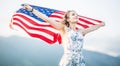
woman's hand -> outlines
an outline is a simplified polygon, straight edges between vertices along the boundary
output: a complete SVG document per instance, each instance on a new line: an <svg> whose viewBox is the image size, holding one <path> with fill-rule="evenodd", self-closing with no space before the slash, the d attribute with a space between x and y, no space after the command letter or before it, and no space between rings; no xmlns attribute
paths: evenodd
<svg viewBox="0 0 120 66"><path fill-rule="evenodd" d="M105 26L105 23L103 22L99 25L104 26Z"/></svg>
<svg viewBox="0 0 120 66"><path fill-rule="evenodd" d="M30 11L33 11L33 8L28 4L24 4L23 8L24 8Z"/></svg>

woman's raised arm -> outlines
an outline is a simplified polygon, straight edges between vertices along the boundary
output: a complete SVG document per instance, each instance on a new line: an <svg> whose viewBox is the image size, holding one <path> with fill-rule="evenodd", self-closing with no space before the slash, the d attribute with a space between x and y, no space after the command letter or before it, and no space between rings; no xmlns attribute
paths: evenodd
<svg viewBox="0 0 120 66"><path fill-rule="evenodd" d="M30 11L40 18L51 24L53 27L59 30L63 28L64 26L62 23L58 22L55 21L55 20L48 18L49 17L44 14L31 7L30 5L26 4L25 3L24 8Z"/></svg>
<svg viewBox="0 0 120 66"><path fill-rule="evenodd" d="M83 35L87 34L88 33L98 29L99 28L106 25L105 24L104 22L101 23L97 25L93 26L92 26L86 29L83 29L82 31Z"/></svg>

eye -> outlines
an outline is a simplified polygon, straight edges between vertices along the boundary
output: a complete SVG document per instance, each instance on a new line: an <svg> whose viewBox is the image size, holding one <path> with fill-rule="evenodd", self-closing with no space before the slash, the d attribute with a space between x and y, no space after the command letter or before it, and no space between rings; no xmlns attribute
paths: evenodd
<svg viewBox="0 0 120 66"><path fill-rule="evenodd" d="M74 13L71 15L74 16L76 14Z"/></svg>
<svg viewBox="0 0 120 66"><path fill-rule="evenodd" d="M72 13L72 16L77 16L77 14L76 13Z"/></svg>

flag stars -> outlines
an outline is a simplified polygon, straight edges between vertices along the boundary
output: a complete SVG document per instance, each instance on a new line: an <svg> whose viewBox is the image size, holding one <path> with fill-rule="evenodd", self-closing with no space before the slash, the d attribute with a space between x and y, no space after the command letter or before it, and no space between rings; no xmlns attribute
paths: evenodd
<svg viewBox="0 0 120 66"><path fill-rule="evenodd" d="M51 10L52 13L55 11Z"/></svg>
<svg viewBox="0 0 120 66"><path fill-rule="evenodd" d="M28 14L28 12L26 11L23 12L26 14Z"/></svg>
<svg viewBox="0 0 120 66"><path fill-rule="evenodd" d="M41 12L45 14L44 10L42 9L40 9Z"/></svg>
<svg viewBox="0 0 120 66"><path fill-rule="evenodd" d="M33 15L34 14L30 12L30 16L32 17Z"/></svg>
<svg viewBox="0 0 120 66"><path fill-rule="evenodd" d="M50 15L56 11L58 11L53 9L48 8L40 7L33 6L33 8L44 14L49 17ZM36 16L36 15L29 11L23 8L21 8L21 9L16 12L19 13L23 13L27 15L29 15L29 16L41 21L45 21L40 18Z"/></svg>

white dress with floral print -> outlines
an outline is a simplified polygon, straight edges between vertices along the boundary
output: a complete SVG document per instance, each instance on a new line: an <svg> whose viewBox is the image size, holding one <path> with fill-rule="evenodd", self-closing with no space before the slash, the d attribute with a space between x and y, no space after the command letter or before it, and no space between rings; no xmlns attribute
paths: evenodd
<svg viewBox="0 0 120 66"><path fill-rule="evenodd" d="M70 28L66 28L67 32L65 37L66 37L64 40L63 45L62 43L64 50L64 55L63 55L61 60L59 66L85 66L85 62L83 58L82 51L83 47L82 49L83 45L83 37L82 33L78 30L78 31L71 30Z"/></svg>

